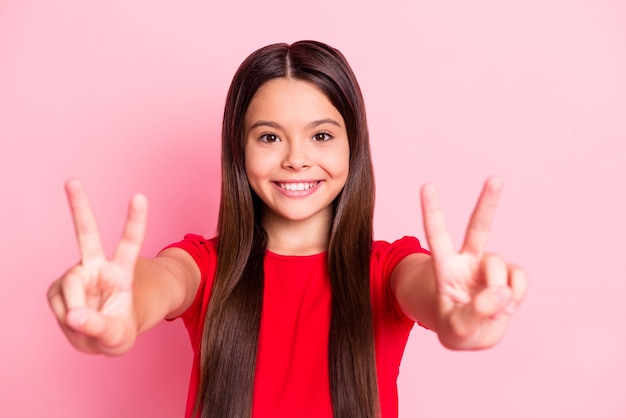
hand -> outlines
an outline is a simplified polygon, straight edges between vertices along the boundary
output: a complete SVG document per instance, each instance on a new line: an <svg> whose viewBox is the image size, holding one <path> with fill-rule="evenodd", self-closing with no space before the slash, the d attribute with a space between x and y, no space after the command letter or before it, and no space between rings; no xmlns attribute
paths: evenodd
<svg viewBox="0 0 626 418"><path fill-rule="evenodd" d="M439 315L438 334L443 344L451 348L468 349L477 349L493 346L502 338L508 321L508 317L522 300L526 292L527 284L526 273L520 268L495 255L485 253L485 248L503 184L499 178L489 178L486 182L469 222L462 248L458 253L454 248L446 228L442 211L434 186L425 184L421 193L424 226L432 257L431 261L437 284Z"/></svg>
<svg viewBox="0 0 626 418"><path fill-rule="evenodd" d="M66 183L66 191L75 227L82 262L72 268L50 286L48 293L50 306L67 338L78 349L86 352L116 355L125 352L133 345L137 335L137 327L133 309L133 297L132 286L135 266L145 234L147 219L147 199L141 195L136 195L132 198L122 236L111 260L106 258L97 224L89 204L83 185L77 180L71 180Z"/></svg>

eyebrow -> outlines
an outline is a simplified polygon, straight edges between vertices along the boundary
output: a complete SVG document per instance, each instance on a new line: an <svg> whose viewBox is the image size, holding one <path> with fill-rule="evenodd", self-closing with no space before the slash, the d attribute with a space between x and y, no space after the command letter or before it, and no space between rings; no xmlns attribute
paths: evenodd
<svg viewBox="0 0 626 418"><path fill-rule="evenodd" d="M340 123L333 119L329 118L322 119L316 120L309 123L305 126L305 129L310 129L325 124L330 124L334 125L338 127L343 127ZM252 124L249 129L251 130L261 126L267 126L276 129L284 129L280 124L276 122L263 120L259 120Z"/></svg>

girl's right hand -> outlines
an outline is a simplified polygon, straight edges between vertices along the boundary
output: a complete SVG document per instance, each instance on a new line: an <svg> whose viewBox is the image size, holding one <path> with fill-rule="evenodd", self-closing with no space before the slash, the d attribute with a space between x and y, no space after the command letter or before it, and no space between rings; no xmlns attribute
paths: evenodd
<svg viewBox="0 0 626 418"><path fill-rule="evenodd" d="M147 199L141 195L136 195L132 198L122 236L111 260L106 258L97 224L81 182L77 180L69 180L65 186L75 228L82 261L72 268L50 286L48 293L49 304L63 331L73 346L84 352L117 355L128 351L134 343L138 333L137 322L133 306L133 281L135 265L144 239L147 220Z"/></svg>

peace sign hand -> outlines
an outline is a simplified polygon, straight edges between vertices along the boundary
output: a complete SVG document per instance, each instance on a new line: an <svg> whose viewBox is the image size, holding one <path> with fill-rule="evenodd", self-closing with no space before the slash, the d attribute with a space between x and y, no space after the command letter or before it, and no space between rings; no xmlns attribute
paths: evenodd
<svg viewBox="0 0 626 418"><path fill-rule="evenodd" d="M137 335L137 327L133 309L133 295L132 288L135 265L144 239L147 219L147 199L141 195L136 195L132 198L122 236L111 260L106 258L96 220L90 207L83 185L77 180L69 180L65 187L74 223L82 261L72 268L50 286L48 297L51 308L68 339L77 349L87 352L115 355L125 352L133 345Z"/></svg>
<svg viewBox="0 0 626 418"><path fill-rule="evenodd" d="M489 178L486 182L469 222L461 252L457 253L447 232L443 215L435 189L432 185L425 185L422 190L422 204L425 233L431 250L433 270L435 275L439 310L438 315L439 319L438 330L440 341L451 348L470 349L486 348L494 345L502 338L508 321L508 317L522 300L526 292L527 282L525 271L515 265L506 263L502 258L484 252L492 222L495 215L502 184L499 178Z"/></svg>

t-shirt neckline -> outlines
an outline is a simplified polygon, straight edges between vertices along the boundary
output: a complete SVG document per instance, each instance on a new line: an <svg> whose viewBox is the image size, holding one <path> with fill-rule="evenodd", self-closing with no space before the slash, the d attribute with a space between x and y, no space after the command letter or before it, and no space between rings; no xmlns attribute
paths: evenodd
<svg viewBox="0 0 626 418"><path fill-rule="evenodd" d="M292 261L298 261L313 260L326 257L327 251L317 253L308 255L296 255L282 254L276 253L270 250L266 249L265 253L267 257L279 260Z"/></svg>

